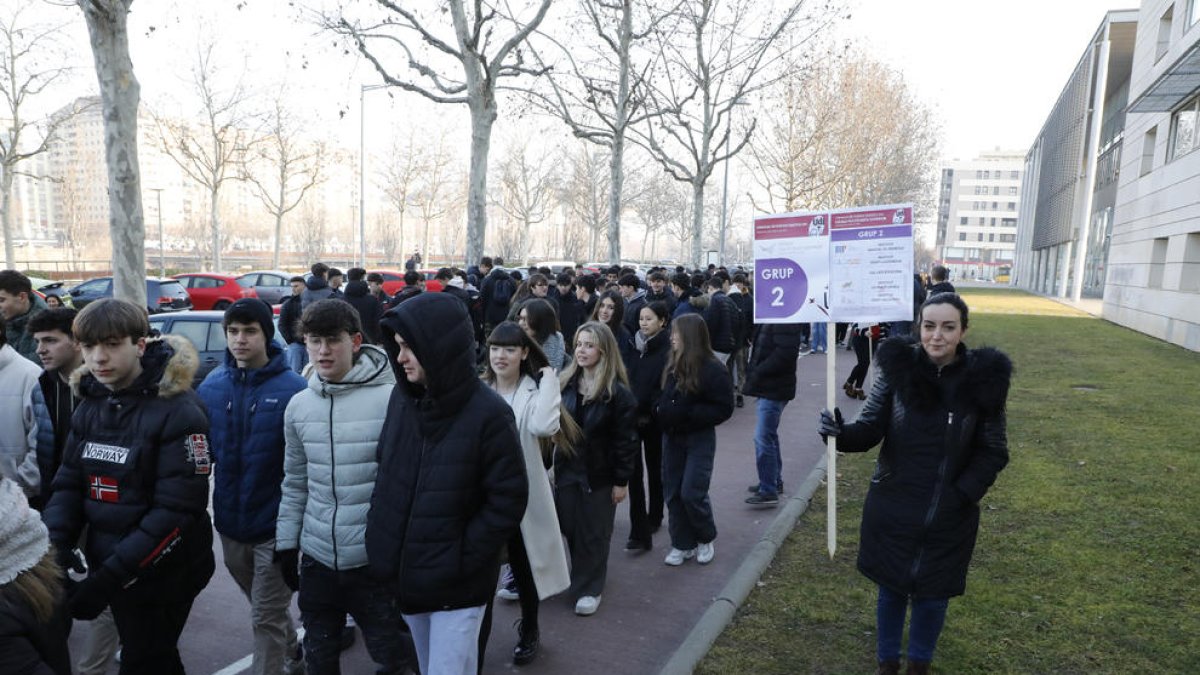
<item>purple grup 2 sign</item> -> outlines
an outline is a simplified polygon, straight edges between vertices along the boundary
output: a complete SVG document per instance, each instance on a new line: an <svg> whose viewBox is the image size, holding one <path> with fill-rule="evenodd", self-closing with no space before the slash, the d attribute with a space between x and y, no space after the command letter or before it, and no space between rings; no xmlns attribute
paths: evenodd
<svg viewBox="0 0 1200 675"><path fill-rule="evenodd" d="M755 318L789 318L801 310L807 297L808 281L804 270L792 260L784 258L756 260L755 271Z"/></svg>

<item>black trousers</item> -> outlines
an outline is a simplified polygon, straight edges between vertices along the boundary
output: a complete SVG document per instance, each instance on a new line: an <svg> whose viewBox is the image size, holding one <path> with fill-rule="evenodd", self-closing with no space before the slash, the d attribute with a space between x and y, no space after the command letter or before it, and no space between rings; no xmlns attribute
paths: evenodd
<svg viewBox="0 0 1200 675"><path fill-rule="evenodd" d="M858 389L862 389L864 383L869 369L871 354L871 337L864 335L854 335L852 338L852 343L857 359L857 363L850 375L848 381L852 385Z"/></svg>
<svg viewBox="0 0 1200 675"><path fill-rule="evenodd" d="M662 432L657 423L651 422L639 429L643 452L638 454L634 472L629 484L630 513L631 529L629 538L639 541L647 541L651 539L651 531L663 521L664 504L662 474Z"/></svg>
<svg viewBox="0 0 1200 675"><path fill-rule="evenodd" d="M521 614L522 630L538 631L539 598L523 539L518 529L513 537L507 542L508 556L518 591ZM487 602L478 642L478 672L482 674L485 654L492 624L494 596Z"/></svg>
<svg viewBox="0 0 1200 675"><path fill-rule="evenodd" d="M122 645L119 675L181 675L185 672L177 648L177 643L187 621L195 597L173 602L151 603L139 598L131 598L127 593L118 593L110 603L113 616Z"/></svg>
<svg viewBox="0 0 1200 675"><path fill-rule="evenodd" d="M557 487L555 491L555 501L561 529L567 540L571 565L571 585L569 589L570 597L576 601L582 597L601 595L606 581L608 556L615 515L615 506L612 502L612 487L607 485L591 489L579 482Z"/></svg>

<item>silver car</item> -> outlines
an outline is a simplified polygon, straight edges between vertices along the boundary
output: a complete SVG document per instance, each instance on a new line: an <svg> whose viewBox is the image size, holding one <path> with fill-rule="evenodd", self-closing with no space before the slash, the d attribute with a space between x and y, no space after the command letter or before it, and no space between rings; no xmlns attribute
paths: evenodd
<svg viewBox="0 0 1200 675"><path fill-rule="evenodd" d="M276 305L291 294L291 290L289 280L296 275L278 270L263 270L245 273L237 278L237 283L244 288L254 288L258 298L272 305Z"/></svg>

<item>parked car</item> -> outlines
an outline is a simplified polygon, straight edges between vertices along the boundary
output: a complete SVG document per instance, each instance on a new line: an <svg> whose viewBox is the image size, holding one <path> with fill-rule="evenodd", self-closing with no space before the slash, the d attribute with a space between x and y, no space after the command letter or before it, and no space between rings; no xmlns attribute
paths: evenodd
<svg viewBox="0 0 1200 675"><path fill-rule="evenodd" d="M183 285L191 299L194 310L215 310L222 311L239 299L246 297L257 297L255 289L241 286L236 276L207 273L186 273L173 276Z"/></svg>
<svg viewBox="0 0 1200 675"><path fill-rule="evenodd" d="M379 273L384 277L383 290L390 296L394 295L406 286L403 279L405 272L397 270L375 269L377 270L369 270L369 273ZM434 280L438 269L419 269L415 270L424 277L427 291L434 292L440 292L443 287L441 283Z"/></svg>
<svg viewBox="0 0 1200 675"><path fill-rule="evenodd" d="M172 279L146 278L147 309L150 314L191 310L193 306L187 291L178 280ZM69 293L74 307L79 310L94 300L113 296L113 284L112 277L100 277L85 281L70 289Z"/></svg>
<svg viewBox="0 0 1200 675"><path fill-rule="evenodd" d="M196 348L199 353L200 365L194 378L193 387L198 386L212 369L224 362L227 344L222 324L224 311L187 311L168 314L161 314L150 317L151 328L163 334L172 334L186 337ZM282 349L286 348L278 332L278 323L276 318L276 335L273 341Z"/></svg>
<svg viewBox="0 0 1200 675"><path fill-rule="evenodd" d="M272 305L277 305L291 294L290 279L295 275L276 270L262 270L249 272L237 277L237 283L243 288L252 289L257 293L257 297Z"/></svg>

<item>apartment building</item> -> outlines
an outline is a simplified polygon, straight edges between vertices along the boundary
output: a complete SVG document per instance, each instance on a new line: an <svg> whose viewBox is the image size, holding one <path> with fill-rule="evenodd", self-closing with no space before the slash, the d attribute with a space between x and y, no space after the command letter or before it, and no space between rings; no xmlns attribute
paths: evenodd
<svg viewBox="0 0 1200 675"><path fill-rule="evenodd" d="M1013 261L1017 230L1017 219L1024 162L1024 152L998 150L986 152L971 160L950 162L941 173L936 244L939 261L949 268L954 279L1006 280Z"/></svg>

